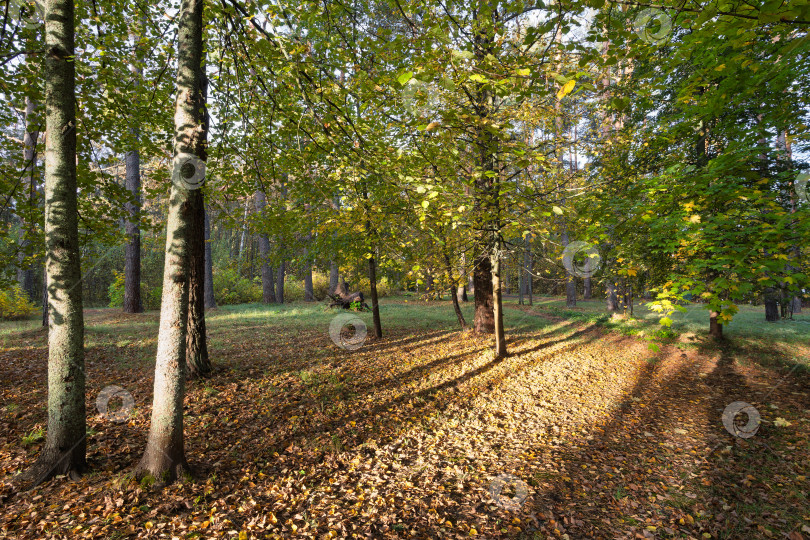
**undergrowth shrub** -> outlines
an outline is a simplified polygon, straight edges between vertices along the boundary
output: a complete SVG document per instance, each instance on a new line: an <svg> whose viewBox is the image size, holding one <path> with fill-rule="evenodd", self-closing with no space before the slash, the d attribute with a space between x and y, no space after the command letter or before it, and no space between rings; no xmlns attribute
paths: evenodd
<svg viewBox="0 0 810 540"><path fill-rule="evenodd" d="M108 286L109 307L122 307L124 298L125 288L125 274L122 272L114 271L114 281ZM141 300L144 310L156 310L160 308L162 291L162 287L149 287L143 282L140 283L141 295Z"/></svg>
<svg viewBox="0 0 810 540"><path fill-rule="evenodd" d="M215 268L213 275L213 283L215 299L218 305L230 305L248 303L260 302L262 298L261 283L260 278L257 278L258 282L239 276L236 270L231 268Z"/></svg>
<svg viewBox="0 0 810 540"><path fill-rule="evenodd" d="M34 314L38 310L18 284L7 290L0 290L0 320L14 320L26 318Z"/></svg>
<svg viewBox="0 0 810 540"><path fill-rule="evenodd" d="M370 299L370 281L366 276L354 282L349 284L350 292L362 291L366 299ZM383 277L377 280L377 293L380 298L388 296L393 293L393 288L387 277Z"/></svg>

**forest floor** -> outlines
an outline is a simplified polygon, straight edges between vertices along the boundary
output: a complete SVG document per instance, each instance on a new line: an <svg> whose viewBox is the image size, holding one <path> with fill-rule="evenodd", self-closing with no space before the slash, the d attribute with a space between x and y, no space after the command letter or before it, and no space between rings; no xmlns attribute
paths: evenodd
<svg viewBox="0 0 810 540"><path fill-rule="evenodd" d="M658 332L641 311L639 320L609 320L599 315L601 302L584 303L573 311L559 307L559 299L538 299L532 308L510 305L506 311L510 355L495 360L490 341L454 329L451 304L394 298L382 303L383 339L368 338L357 350L343 350L333 343L327 330L334 315L321 305L223 307L208 313L211 358L217 369L212 378L187 384L185 431L186 454L196 476L168 486L137 483L130 475L144 448L150 413L158 313L127 315L108 309L86 311L86 354L89 473L75 482L59 477L28 492L12 493L8 481L37 458L46 425L47 336L33 321L0 326L0 538L470 538L785 538L810 539L810 434L809 319L772 324L773 334L765 336L755 308L744 310L739 319L751 326L730 327L727 341L719 346L691 329L660 334L659 351L650 350L647 340ZM738 400L753 405L762 417L758 430L749 438L733 437L722 422L723 410ZM134 409L99 414L96 402L101 390L113 384L125 389L134 399Z"/></svg>

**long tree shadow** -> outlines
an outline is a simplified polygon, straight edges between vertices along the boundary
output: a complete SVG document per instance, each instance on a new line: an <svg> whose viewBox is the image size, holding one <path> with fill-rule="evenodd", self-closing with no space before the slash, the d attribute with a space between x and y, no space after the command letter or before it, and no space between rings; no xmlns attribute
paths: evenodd
<svg viewBox="0 0 810 540"><path fill-rule="evenodd" d="M681 353L679 361L652 362L645 367L625 399L620 402L603 425L590 430L589 437L557 448L542 448L553 474L541 473L528 480L536 489L536 495L524 511L534 523L529 529L547 532L557 529L574 537L633 538L648 535L650 530L662 530L669 535L688 535L700 537L703 533L722 538L751 538L751 512L743 511L764 503L749 491L741 488L752 468L767 467L774 455L762 447L734 437L723 428L722 414L725 407L734 401L749 401L764 392L752 389L743 375L738 372L728 347L702 349L696 361ZM740 456L755 457L729 467L725 458L729 446L733 448L731 461ZM581 501L581 493L588 493L587 503ZM715 356L716 362L707 361L705 356ZM759 493L767 499L767 492Z"/></svg>

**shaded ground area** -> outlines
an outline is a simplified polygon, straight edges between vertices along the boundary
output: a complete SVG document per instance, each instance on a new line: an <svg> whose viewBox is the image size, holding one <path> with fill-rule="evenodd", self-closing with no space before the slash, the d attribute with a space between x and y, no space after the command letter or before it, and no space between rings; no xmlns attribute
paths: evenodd
<svg viewBox="0 0 810 540"><path fill-rule="evenodd" d="M128 476L144 448L150 410L157 313L129 316L108 310L88 311L88 450L92 473L74 483L56 480L14 497L3 487L0 533L12 538L227 538L467 538L810 538L808 388L806 371L791 362L797 353L748 344L717 347L698 339L672 342L654 354L643 341L583 320L551 316L540 311L509 311L510 357L494 360L489 343L452 330L447 302L418 306L390 303L390 313L411 313L416 330L396 321L383 339L353 351L340 350L328 337L328 322L333 314L316 307L282 313L266 310L214 312L210 318L212 357L219 370L211 380L190 383L187 396L186 449L197 478L163 488L137 484ZM45 422L46 351L43 331L21 330L4 335L1 346L0 479L7 480L36 459ZM749 402L761 413L762 424L752 439L733 438L720 422L723 409L735 400ZM107 385L119 385L132 395L136 406L124 423L97 414L95 399Z"/></svg>

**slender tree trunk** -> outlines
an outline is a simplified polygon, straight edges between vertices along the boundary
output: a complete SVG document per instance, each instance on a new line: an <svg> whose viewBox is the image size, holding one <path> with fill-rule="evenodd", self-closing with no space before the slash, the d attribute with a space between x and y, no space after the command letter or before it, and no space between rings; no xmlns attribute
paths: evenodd
<svg viewBox="0 0 810 540"><path fill-rule="evenodd" d="M266 304L276 302L274 286L273 270L268 261L270 256L270 243L267 234L259 234L259 252L261 264L262 294L262 301ZM266 195L261 189L257 189L255 193L255 209L258 214L263 214L266 204Z"/></svg>
<svg viewBox="0 0 810 540"><path fill-rule="evenodd" d="M338 287L339 275L339 267L335 261L331 261L330 264L329 289L329 294L334 294L337 287Z"/></svg>
<svg viewBox="0 0 810 540"><path fill-rule="evenodd" d="M30 239L35 233L34 223L30 221L35 213L37 187L36 176L36 165L37 157L36 148L39 132L34 126L34 115L37 104L27 95L25 101L25 131L23 139L23 156L28 187L27 205L30 217L23 223L23 233L19 282L21 287L32 301L36 300L38 292L34 284L34 277L33 264L30 259L26 262L25 258L27 247L30 243Z"/></svg>
<svg viewBox="0 0 810 540"><path fill-rule="evenodd" d="M458 285L458 281L453 277L451 261L445 244L443 247L443 254L445 265L445 272L450 288L450 294L457 319L462 330L466 330L467 324L459 305L459 299L457 293L459 288Z"/></svg>
<svg viewBox="0 0 810 540"><path fill-rule="evenodd" d="M52 311L49 323L48 342L48 421L46 442L36 462L19 479L20 484L30 487L59 474L79 475L86 469L85 374L84 370L83 323L80 258L77 217L75 64L74 59L74 6L72 0L48 0L45 9L45 98L46 112L45 217L46 272L48 283L48 302Z"/></svg>
<svg viewBox="0 0 810 540"><path fill-rule="evenodd" d="M466 253L462 253L461 258L461 263L460 276L458 282L456 292L457 300L460 302L468 302L467 287L467 274L468 274L466 262Z"/></svg>
<svg viewBox="0 0 810 540"><path fill-rule="evenodd" d="M284 284L286 268L286 263L283 259L280 263L277 275L276 282L276 291L275 298L278 303L283 304L284 302Z"/></svg>
<svg viewBox="0 0 810 540"><path fill-rule="evenodd" d="M592 297L592 284L590 275L584 278L584 289L583 300L590 300Z"/></svg>
<svg viewBox="0 0 810 540"><path fill-rule="evenodd" d="M247 220L249 212L249 200L246 199L245 203L243 221L243 226L240 237L237 256L240 260L244 257L244 253L246 244L247 236ZM240 276L241 274L241 263L240 265Z"/></svg>
<svg viewBox="0 0 810 540"><path fill-rule="evenodd" d="M167 224L167 236L161 312L155 372L153 404L149 434L145 452L136 469L136 477L148 475L163 481L171 481L188 468L184 451L183 412L187 323L189 314L189 263L190 235L194 216L188 187L179 181L172 181ZM204 162L207 125L204 98L200 70L202 65L203 0L183 0L178 16L178 39L177 96L175 110L175 153L192 153ZM174 178L189 178L185 167L180 168L180 160L176 156Z"/></svg>
<svg viewBox="0 0 810 540"><path fill-rule="evenodd" d="M141 188L139 142L140 131L137 125L137 118L130 117L130 133L132 140L131 149L125 153L126 179L126 188L129 192L131 201L126 204L128 218L125 223L125 230L128 241L125 250L125 286L123 304L123 311L127 313L143 313L143 307L141 295L141 252L140 217L140 192ZM133 87L138 88L142 72L133 61L129 67L134 80ZM138 35L133 38L138 42ZM136 51L140 48L136 44Z"/></svg>
<svg viewBox="0 0 810 540"><path fill-rule="evenodd" d="M128 218L125 224L125 229L128 240L125 250L125 287L123 305L123 311L127 313L141 313L143 309L140 284L141 278L141 242L139 222L140 218L140 160L139 153L137 149L126 152L126 166L126 188L130 193L132 202L128 202L126 206ZM137 130L133 128L133 136L137 141Z"/></svg>
<svg viewBox="0 0 810 540"><path fill-rule="evenodd" d="M204 232L205 236L204 259L205 268L204 295L204 305L205 309L217 308L214 292L213 281L212 248L211 246L210 223L209 214L204 206L203 210L204 214Z"/></svg>
<svg viewBox="0 0 810 540"><path fill-rule="evenodd" d="M377 286L376 265L376 261L374 255L368 259L368 269L370 285L370 299L372 303L372 311L374 330L374 334L377 339L382 337L381 321L380 316Z"/></svg>
<svg viewBox="0 0 810 540"><path fill-rule="evenodd" d="M576 279L573 273L566 268L565 270L566 278L566 307L576 307ZM569 244L569 239L567 229L567 224L563 222L562 244L565 249Z"/></svg>
<svg viewBox="0 0 810 540"><path fill-rule="evenodd" d="M312 261L309 255L309 250L307 246L304 251L304 255L303 259L304 263L304 302L310 302L315 301L313 286L312 267ZM312 236L311 233L307 235L306 242L308 246Z"/></svg>
<svg viewBox="0 0 810 540"><path fill-rule="evenodd" d="M501 266L500 259L500 243L496 241L491 257L493 301L495 332L495 352L498 357L502 357L506 356L507 352L503 318L503 313L500 270Z"/></svg>
<svg viewBox="0 0 810 540"><path fill-rule="evenodd" d="M188 327L186 341L186 359L187 377L192 378L204 378L210 376L212 369L207 348L204 293L205 283L205 256L204 228L205 216L203 194L201 190L193 190L189 196L189 203L191 207L192 221L190 225L189 252L189 289L188 312Z"/></svg>

